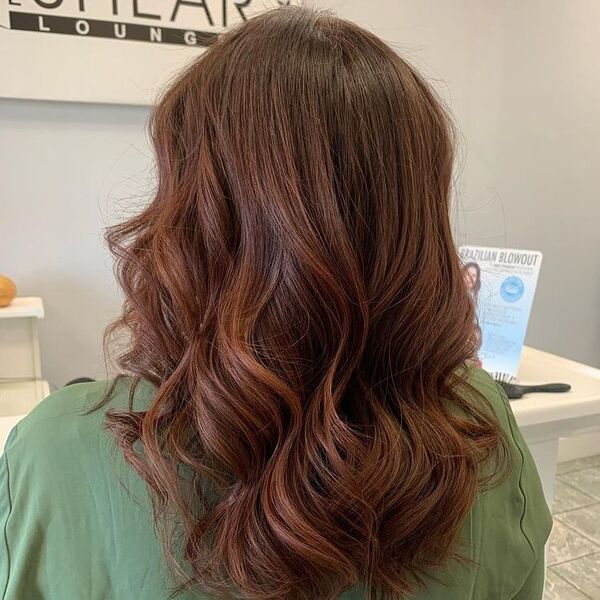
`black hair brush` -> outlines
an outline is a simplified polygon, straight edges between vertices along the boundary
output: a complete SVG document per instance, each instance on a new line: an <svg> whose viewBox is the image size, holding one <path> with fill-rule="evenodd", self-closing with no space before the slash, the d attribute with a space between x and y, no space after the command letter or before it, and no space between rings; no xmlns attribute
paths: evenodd
<svg viewBox="0 0 600 600"><path fill-rule="evenodd" d="M561 393L568 392L571 388L570 384L560 383L551 383L535 385L521 385L515 377L505 373L496 372L491 374L493 378L504 390L509 399L521 399L525 394L532 393Z"/></svg>

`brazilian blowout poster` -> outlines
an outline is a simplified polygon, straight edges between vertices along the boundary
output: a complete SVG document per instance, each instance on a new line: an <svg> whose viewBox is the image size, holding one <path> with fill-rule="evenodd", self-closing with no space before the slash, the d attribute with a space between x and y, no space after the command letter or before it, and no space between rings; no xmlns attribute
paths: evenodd
<svg viewBox="0 0 600 600"><path fill-rule="evenodd" d="M463 246L458 250L464 267L467 285L476 307L481 336L478 358L483 368L490 372L517 377L518 369L543 255L538 251L472 246Z"/></svg>

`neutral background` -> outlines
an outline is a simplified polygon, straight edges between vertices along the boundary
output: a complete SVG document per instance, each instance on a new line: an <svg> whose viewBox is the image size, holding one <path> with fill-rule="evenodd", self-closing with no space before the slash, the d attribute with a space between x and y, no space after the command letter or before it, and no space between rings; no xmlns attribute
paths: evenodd
<svg viewBox="0 0 600 600"><path fill-rule="evenodd" d="M352 0L329 2L324 0L317 3L370 27L428 73L452 107L462 133L461 170L456 189L455 222L458 242L542 250L544 260L527 340L528 344L600 366L600 178L598 141L600 137L600 3L595 0L509 1L445 0ZM43 373L55 386L79 375L101 376L104 371L101 348L102 329L119 310L119 297L111 275L110 260L102 244L101 233L106 224L127 214L151 193L152 163L145 133L148 108L107 105L50 103L0 100L0 272L15 278L21 295L43 295L48 315L41 325Z"/></svg>

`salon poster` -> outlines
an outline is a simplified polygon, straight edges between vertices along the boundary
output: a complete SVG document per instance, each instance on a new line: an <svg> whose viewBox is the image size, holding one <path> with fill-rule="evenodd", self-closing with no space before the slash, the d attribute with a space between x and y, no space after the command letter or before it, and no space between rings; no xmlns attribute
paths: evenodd
<svg viewBox="0 0 600 600"><path fill-rule="evenodd" d="M475 246L462 246L459 251L465 270L468 286L476 305L481 334L479 357L483 367L489 372L517 376L518 369L542 259L542 252L535 251Z"/></svg>

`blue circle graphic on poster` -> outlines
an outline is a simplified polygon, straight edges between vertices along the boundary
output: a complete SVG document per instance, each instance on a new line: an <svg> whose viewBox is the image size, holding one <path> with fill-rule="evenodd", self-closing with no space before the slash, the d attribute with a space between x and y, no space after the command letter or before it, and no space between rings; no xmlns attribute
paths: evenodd
<svg viewBox="0 0 600 600"><path fill-rule="evenodd" d="M507 302L513 303L519 300L523 296L524 290L524 283L518 276L510 276L503 281L500 288L501 298Z"/></svg>

